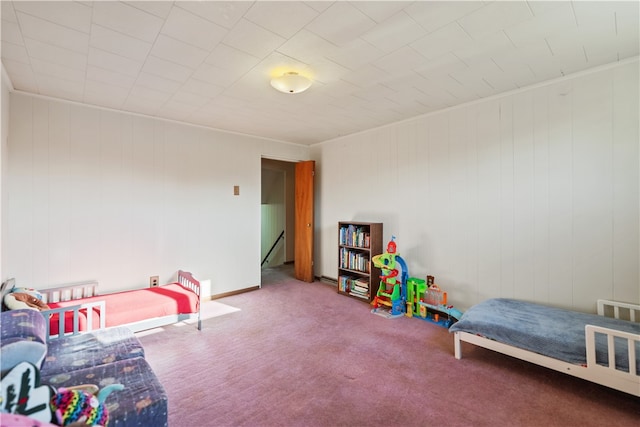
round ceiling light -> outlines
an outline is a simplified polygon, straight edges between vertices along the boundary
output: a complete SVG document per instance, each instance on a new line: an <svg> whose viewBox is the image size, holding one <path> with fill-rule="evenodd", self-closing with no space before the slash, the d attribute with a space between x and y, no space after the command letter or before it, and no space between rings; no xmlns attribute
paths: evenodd
<svg viewBox="0 0 640 427"><path fill-rule="evenodd" d="M286 72L282 76L271 79L271 85L277 90L284 93L289 93L293 94L302 92L308 89L311 85L311 80L301 75L296 72Z"/></svg>

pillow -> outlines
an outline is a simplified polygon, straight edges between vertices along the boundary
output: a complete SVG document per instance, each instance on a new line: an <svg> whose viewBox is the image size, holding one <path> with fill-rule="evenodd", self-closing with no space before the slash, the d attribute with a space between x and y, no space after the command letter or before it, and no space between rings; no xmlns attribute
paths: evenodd
<svg viewBox="0 0 640 427"><path fill-rule="evenodd" d="M4 299L4 303L6 307L10 310L21 309L31 309L41 311L50 309L50 307L41 300L29 293L21 292L15 292L5 295Z"/></svg>
<svg viewBox="0 0 640 427"><path fill-rule="evenodd" d="M14 287L11 291L11 293L27 293L40 300L43 300L43 294L33 288L23 287Z"/></svg>

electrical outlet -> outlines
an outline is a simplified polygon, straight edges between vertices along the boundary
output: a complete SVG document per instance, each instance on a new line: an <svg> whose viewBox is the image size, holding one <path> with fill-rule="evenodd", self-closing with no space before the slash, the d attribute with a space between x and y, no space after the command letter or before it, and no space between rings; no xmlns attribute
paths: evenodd
<svg viewBox="0 0 640 427"><path fill-rule="evenodd" d="M159 286L159 276L151 276L150 279L150 287L155 287Z"/></svg>

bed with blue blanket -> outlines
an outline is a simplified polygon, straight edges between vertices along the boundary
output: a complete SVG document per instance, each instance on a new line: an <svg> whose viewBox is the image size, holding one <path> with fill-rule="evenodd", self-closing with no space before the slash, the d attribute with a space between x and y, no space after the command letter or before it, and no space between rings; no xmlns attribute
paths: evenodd
<svg viewBox="0 0 640 427"><path fill-rule="evenodd" d="M640 397L640 305L602 300L598 300L598 315L583 313L512 299L497 298L487 300L472 307L450 329L455 338L455 358L462 359L461 342L467 342L631 394Z"/></svg>

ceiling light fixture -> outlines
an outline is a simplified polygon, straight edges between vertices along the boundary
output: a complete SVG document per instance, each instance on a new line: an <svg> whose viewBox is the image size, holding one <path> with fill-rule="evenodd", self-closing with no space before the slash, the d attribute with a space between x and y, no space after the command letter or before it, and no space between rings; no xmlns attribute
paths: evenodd
<svg viewBox="0 0 640 427"><path fill-rule="evenodd" d="M277 90L284 93L289 93L293 94L302 92L308 89L311 85L311 80L301 75L296 72L287 72L282 75L271 80L271 85Z"/></svg>

